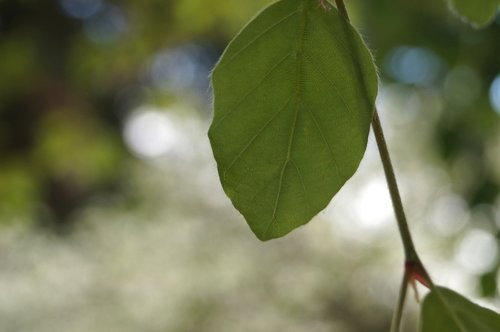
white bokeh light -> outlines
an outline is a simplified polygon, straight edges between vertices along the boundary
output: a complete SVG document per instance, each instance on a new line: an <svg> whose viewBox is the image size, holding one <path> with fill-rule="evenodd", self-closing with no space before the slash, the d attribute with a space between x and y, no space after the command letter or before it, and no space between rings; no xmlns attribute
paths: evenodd
<svg viewBox="0 0 500 332"><path fill-rule="evenodd" d="M495 237L490 233L486 231L478 229L475 229L468 232L460 242L457 247L455 252L456 256L456 261L465 269L469 272L478 275L488 272L497 262L497 257L498 247Z"/></svg>
<svg viewBox="0 0 500 332"><path fill-rule="evenodd" d="M130 115L126 120L124 128L124 138L127 145L131 151L139 157L148 158L155 158L163 156L172 150L182 137L177 129L173 120L164 112L150 108L141 108Z"/></svg>
<svg viewBox="0 0 500 332"><path fill-rule="evenodd" d="M453 194L449 194L438 198L432 206L427 219L432 228L438 235L451 236L459 233L465 226L470 216L470 212L468 210L467 204L464 199L457 195Z"/></svg>
<svg viewBox="0 0 500 332"><path fill-rule="evenodd" d="M353 211L355 215L354 222L361 228L375 230L383 227L389 224L389 221L392 214L392 207L387 185L384 178L378 177L370 180L360 188L354 203L354 209Z"/></svg>

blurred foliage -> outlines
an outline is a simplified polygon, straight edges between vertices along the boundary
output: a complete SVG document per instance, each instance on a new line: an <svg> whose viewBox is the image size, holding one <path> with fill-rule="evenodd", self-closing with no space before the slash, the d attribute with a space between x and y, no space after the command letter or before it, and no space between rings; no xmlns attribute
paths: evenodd
<svg viewBox="0 0 500 332"><path fill-rule="evenodd" d="M209 331L234 330L270 331L258 323L274 316L274 330L293 330L286 324L292 316L297 330L331 331L367 331L386 331L391 310L366 295L362 286L347 289L341 287L389 257L393 251L367 252L363 259L327 259L343 252L330 246L308 251L303 241L330 241L319 226L308 226L315 235L300 241L301 231L292 240L262 247L254 239L224 202L210 200L217 185L200 176L206 168L215 169L207 150L185 139L167 163L177 171L161 173L161 158L147 158L136 154L124 138L128 117L142 105L176 110L189 126L172 125L190 136L204 138L210 115L209 72L229 40L250 17L271 1L209 0L152 0L144 1L62 0L58 1L4 0L0 2L0 221L1 225L0 292L12 294L0 300L1 322L8 322L7 331L66 331L70 330L57 313L66 306L52 291L60 286L68 292L61 295L68 301L84 296L83 302L71 302L79 309L77 318L67 320L67 324L82 322L77 331L118 329L160 331L162 323L173 331ZM445 184L447 192L465 205L456 210L449 204L446 223L457 226L464 217L468 226L495 235L499 233L500 133L500 105L493 105L490 88L500 73L500 19L483 30L475 30L450 14L445 1L383 0L354 0L346 2L354 22L374 53L381 78L381 116L386 119L391 151L405 182L421 185L424 174L439 174L428 181L436 185L428 202L419 205L413 189L407 193L409 214L427 219ZM158 291L129 286L159 283L167 270L183 271L178 279L159 289L162 293L177 285L189 290L189 275L197 277L198 293L184 292L171 305L178 320L165 323L163 301L155 301ZM481 295L498 299L498 263L477 275ZM277 288L285 277L296 275L307 279L309 269L326 269L314 275L304 298L290 299L290 287L297 288L304 283L286 283L284 288ZM245 243L245 252L232 258L241 263L234 287L224 288L217 278L230 274L232 265L224 265L224 256ZM140 235L158 245L161 252L182 258L173 263L163 256L149 257L158 248L131 240ZM274 277L272 256L264 266L260 261L276 250L275 259L291 261ZM452 256L454 243L461 243L461 232L447 245L436 246L436 254ZM64 233L67 238L53 238L50 232L39 232L39 226L49 226ZM318 304L304 317L296 314L305 302ZM235 312L250 313L261 305L266 308L248 320ZM19 227L33 230L35 236L11 235ZM89 307L116 310L110 315L88 312ZM90 239L104 233L108 236L90 249ZM366 287L377 288L376 277L362 279ZM154 218L166 221L155 226L140 224ZM170 233L169 228L193 226L188 231ZM184 266L182 252L197 262ZM156 326L146 312L148 308L159 318ZM149 307L140 309L147 290ZM62 284L59 278L75 279L72 284ZM107 277L100 281L100 272L91 269L103 269ZM205 125L191 125L188 119L195 119ZM200 242L208 254L198 253ZM382 107L389 97L392 107ZM145 256L147 268L138 264ZM97 209L90 219L85 212ZM194 311L198 320L188 322ZM201 155L202 161L185 155ZM33 299L45 299L52 307ZM124 224L129 234L119 233ZM104 286L91 288L89 281ZM111 229L100 230L107 221ZM51 322L58 322L57 328L51 330ZM236 319L228 322L226 312ZM243 299L236 294L243 288ZM235 235L235 240L220 241ZM365 270L355 264L366 264Z"/></svg>
<svg viewBox="0 0 500 332"><path fill-rule="evenodd" d="M363 17L364 24L371 29L363 29L375 51L378 63L382 65L396 45L401 44L430 50L439 60L439 65L432 69L437 72L429 84L413 86L416 92L423 94L433 93L438 95L442 103L440 113L427 115L423 109L421 116L429 116L429 121L436 119L434 130L435 141L444 160L448 163L456 189L472 206L483 203L494 204L498 198L499 191L498 160L491 164L491 158L498 159L499 148L499 115L488 101L488 90L495 77L500 71L500 44L498 40L500 33L500 26L497 22L484 30L475 30L449 14L445 2L421 2L384 0L376 2L366 1L358 1L366 13ZM471 74L462 76L454 75L455 70L463 67L470 69ZM460 100L464 95L472 91L471 97ZM382 75L384 81L392 78Z"/></svg>
<svg viewBox="0 0 500 332"><path fill-rule="evenodd" d="M73 210L82 205L88 196L119 186L121 169L128 158L119 136L125 114L143 102L171 100L158 94L146 72L155 53L186 43L200 42L219 51L247 18L267 1L242 2L238 1L123 1L115 2L67 0L45 2L8 0L0 2L0 157L3 166L18 162L23 165L22 185L17 185L22 175L17 175L18 180L1 181L2 190L18 194L5 196L2 204L15 212L37 218L30 207L35 203L48 206L57 225L67 224ZM217 59L214 55L210 65ZM171 95L167 90L162 95Z"/></svg>

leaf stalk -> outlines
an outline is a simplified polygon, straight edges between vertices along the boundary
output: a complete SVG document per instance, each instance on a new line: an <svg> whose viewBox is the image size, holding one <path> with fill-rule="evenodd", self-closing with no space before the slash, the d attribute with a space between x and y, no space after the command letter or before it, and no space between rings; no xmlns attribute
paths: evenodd
<svg viewBox="0 0 500 332"><path fill-rule="evenodd" d="M404 210L400 194L391 160L384 135L377 109L375 108L372 120L372 125L383 167L400 235L403 244L405 256L405 267L399 293L397 306L391 324L391 332L398 332L400 329L406 296L408 284L415 285L415 281L418 281L429 288L434 288L433 283L419 257L415 248ZM349 22L350 20L343 0L335 0L335 2L338 12Z"/></svg>
<svg viewBox="0 0 500 332"><path fill-rule="evenodd" d="M337 9L342 16L348 21L350 21L348 13L344 3L343 0L335 0L336 5Z"/></svg>
<svg viewBox="0 0 500 332"><path fill-rule="evenodd" d="M405 253L406 262L418 263L419 259L414 245L406 218L400 194L395 175L391 160L377 110L375 110L372 121L372 125L382 163L396 218Z"/></svg>

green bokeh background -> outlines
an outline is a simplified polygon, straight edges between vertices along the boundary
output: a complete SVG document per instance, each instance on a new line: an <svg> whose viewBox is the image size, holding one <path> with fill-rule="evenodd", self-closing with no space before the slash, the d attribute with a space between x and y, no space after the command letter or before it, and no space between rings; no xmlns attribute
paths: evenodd
<svg viewBox="0 0 500 332"><path fill-rule="evenodd" d="M210 70L232 36L269 1L203 0L150 0L140 1L64 0L59 1L3 0L0 4L0 331L317 331L387 331L402 269L402 252L373 137L359 171L332 202L331 206L307 225L284 238L267 243L258 242L221 190L206 134L211 117ZM498 232L500 225L500 105L494 102L500 99L500 18L483 30L474 30L449 13L447 1L346 0L352 20L373 52L379 68L381 88L378 104L416 243L435 281L469 296L498 311L499 307ZM415 331L418 306L410 295L406 331Z"/></svg>

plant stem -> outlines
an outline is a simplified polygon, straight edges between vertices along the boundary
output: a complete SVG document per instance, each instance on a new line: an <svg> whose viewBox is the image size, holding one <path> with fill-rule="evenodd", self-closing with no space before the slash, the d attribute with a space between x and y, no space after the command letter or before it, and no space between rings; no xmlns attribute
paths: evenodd
<svg viewBox="0 0 500 332"><path fill-rule="evenodd" d="M398 332L400 329L408 285L411 281L414 285L416 279L431 289L435 287L425 268L419 258L415 248L406 218L400 194L383 131L377 109L375 108L372 120L372 126L376 140L393 206L399 231L403 245L405 254L405 266L403 278L401 283L397 306L391 324L391 332ZM350 20L343 0L335 0L336 6L339 13L343 17L349 22Z"/></svg>
<svg viewBox="0 0 500 332"><path fill-rule="evenodd" d="M348 21L350 21L347 10L346 9L345 5L343 1L344 0L335 0L336 6L340 14Z"/></svg>
<svg viewBox="0 0 500 332"><path fill-rule="evenodd" d="M382 162L391 198L399 230L404 248L406 261L410 261L416 263L420 262L416 251L413 242L406 218L396 179L385 139L377 110L375 110L372 121L372 126Z"/></svg>
<svg viewBox="0 0 500 332"><path fill-rule="evenodd" d="M434 285L424 266L421 262L415 249L405 214L396 179L385 139L377 110L375 109L372 121L372 126L382 162L397 222L405 253L405 269L400 291L397 307L391 325L391 332L396 332L400 331L401 320L404 307L408 283L411 282L415 285L415 279L430 288L434 288Z"/></svg>
<svg viewBox="0 0 500 332"><path fill-rule="evenodd" d="M400 329L402 318L403 311L406 298L407 291L408 285L408 275L407 271L404 271L403 277L400 288L397 305L395 312L394 312L391 324L391 328L390 332L398 332Z"/></svg>
<svg viewBox="0 0 500 332"><path fill-rule="evenodd" d="M411 235L406 218L403 206L393 168L381 125L377 110L375 109L372 121L372 126L376 139L383 166L397 222L404 248L406 261L412 262L421 265L413 243ZM350 20L343 0L335 0L336 5L339 12L348 22Z"/></svg>

